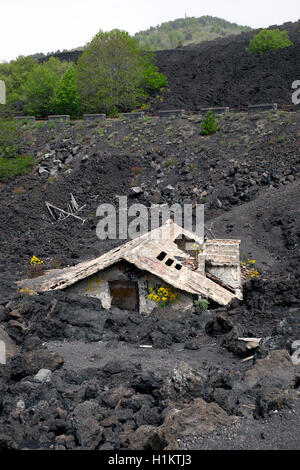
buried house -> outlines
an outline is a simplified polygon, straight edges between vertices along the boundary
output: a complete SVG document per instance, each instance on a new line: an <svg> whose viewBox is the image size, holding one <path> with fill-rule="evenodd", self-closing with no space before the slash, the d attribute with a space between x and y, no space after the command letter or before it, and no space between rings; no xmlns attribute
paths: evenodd
<svg viewBox="0 0 300 470"><path fill-rule="evenodd" d="M68 268L51 270L41 277L18 282L22 289L29 289L37 293L59 289L71 293L98 298L105 309L115 306L124 309L149 313L156 307L160 305L176 308L191 308L195 299L204 298L221 305L227 305L235 298L242 299L239 254L239 240L221 239L208 240L204 242L194 234L180 227L170 219L164 225L122 245L93 260L83 262Z"/></svg>

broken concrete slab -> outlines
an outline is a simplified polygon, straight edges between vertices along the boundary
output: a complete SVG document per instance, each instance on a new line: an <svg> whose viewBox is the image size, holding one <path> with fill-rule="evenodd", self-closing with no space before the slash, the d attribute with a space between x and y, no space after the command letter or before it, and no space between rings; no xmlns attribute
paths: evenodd
<svg viewBox="0 0 300 470"><path fill-rule="evenodd" d="M248 112L249 114L257 112L276 111L277 111L278 107L277 103L271 103L269 104L262 104L252 105L248 105Z"/></svg>
<svg viewBox="0 0 300 470"><path fill-rule="evenodd" d="M35 122L36 121L36 117L34 116L15 116L15 119L19 121L31 122Z"/></svg>
<svg viewBox="0 0 300 470"><path fill-rule="evenodd" d="M104 121L106 119L106 115L104 114L83 114L83 120L91 120Z"/></svg>
<svg viewBox="0 0 300 470"><path fill-rule="evenodd" d="M207 114L208 111L210 111L217 115L222 114L228 114L229 112L229 107L211 107L209 108L201 108L198 113L198 114L203 115Z"/></svg>
<svg viewBox="0 0 300 470"><path fill-rule="evenodd" d="M184 115L184 110L182 109L179 109L175 110L171 110L159 111L158 114L159 117L164 118L172 116L178 116L180 117Z"/></svg>
<svg viewBox="0 0 300 470"><path fill-rule="evenodd" d="M121 115L123 118L132 120L139 119L144 117L144 113L142 112L136 112L132 113L122 113L122 115Z"/></svg>
<svg viewBox="0 0 300 470"><path fill-rule="evenodd" d="M49 117L48 115L48 120L51 121L55 121L62 122L69 121L70 119L70 115L50 115Z"/></svg>

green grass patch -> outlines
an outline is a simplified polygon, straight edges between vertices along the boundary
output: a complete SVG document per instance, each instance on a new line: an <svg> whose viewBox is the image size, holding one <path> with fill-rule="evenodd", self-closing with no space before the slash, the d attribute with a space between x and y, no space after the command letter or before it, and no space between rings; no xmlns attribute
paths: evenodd
<svg viewBox="0 0 300 470"><path fill-rule="evenodd" d="M41 121L40 121L36 123L35 124L35 128L40 129L41 129L45 126L45 122Z"/></svg>
<svg viewBox="0 0 300 470"><path fill-rule="evenodd" d="M0 157L0 182L6 182L16 177L19 176L29 173L36 161L34 157L30 155L29 156L19 155L14 158L10 158Z"/></svg>
<svg viewBox="0 0 300 470"><path fill-rule="evenodd" d="M16 121L5 119L0 119L0 157L9 158L16 157L18 152L20 139L21 139L21 135L20 124Z"/></svg>

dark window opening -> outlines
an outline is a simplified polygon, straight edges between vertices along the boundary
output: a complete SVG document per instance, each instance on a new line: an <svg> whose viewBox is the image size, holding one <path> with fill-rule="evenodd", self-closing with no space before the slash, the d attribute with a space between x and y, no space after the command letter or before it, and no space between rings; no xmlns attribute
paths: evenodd
<svg viewBox="0 0 300 470"><path fill-rule="evenodd" d="M165 252L161 252L157 257L158 260L161 261L166 257L166 253Z"/></svg>
<svg viewBox="0 0 300 470"><path fill-rule="evenodd" d="M182 265L178 264L176 264L175 267L175 269L180 270L182 269Z"/></svg>
<svg viewBox="0 0 300 470"><path fill-rule="evenodd" d="M174 262L175 261L169 258L170 259L166 259L168 260L164 263L168 266L171 266Z"/></svg>

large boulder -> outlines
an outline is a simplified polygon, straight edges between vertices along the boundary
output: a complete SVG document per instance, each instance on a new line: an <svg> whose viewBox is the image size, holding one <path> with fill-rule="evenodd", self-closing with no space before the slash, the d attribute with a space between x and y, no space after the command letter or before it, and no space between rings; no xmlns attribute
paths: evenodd
<svg viewBox="0 0 300 470"><path fill-rule="evenodd" d="M129 449L134 450L150 450L149 439L151 436L155 428L153 426L149 425L141 425L136 431L132 431L122 438L124 442Z"/></svg>
<svg viewBox="0 0 300 470"><path fill-rule="evenodd" d="M215 337L228 333L233 329L234 325L232 321L228 318L227 314L223 313L221 313L211 320L205 325L205 329L206 333L210 335Z"/></svg>
<svg viewBox="0 0 300 470"><path fill-rule="evenodd" d="M182 361L178 366L174 368L166 378L160 390L160 397L168 402L176 402L186 400L190 400L201 396L206 378L206 375L201 371L192 369L189 365Z"/></svg>
<svg viewBox="0 0 300 470"><path fill-rule="evenodd" d="M49 369L51 372L59 368L63 365L64 361L63 357L60 354L51 352L45 349L38 349L32 352L28 352L23 355L14 356L10 361L11 371L11 375L13 379L19 380L26 376L36 374L38 373L40 369Z"/></svg>
<svg viewBox="0 0 300 470"><path fill-rule="evenodd" d="M266 358L257 360L254 366L245 373L244 378L244 382L247 388L252 388L261 380L267 377L281 380L281 382L286 384L288 388L289 387L293 387L294 385L295 376L294 367L290 356L287 350L275 350L270 352L270 353Z"/></svg>
<svg viewBox="0 0 300 470"><path fill-rule="evenodd" d="M149 447L153 450L175 450L179 448L178 441L183 438L194 435L203 437L214 431L218 427L231 425L239 419L238 417L230 416L221 408L215 403L206 403L202 398L197 398L190 404L180 409L173 408L168 414L163 424L152 432L147 442L144 442L145 449Z"/></svg>
<svg viewBox="0 0 300 470"><path fill-rule="evenodd" d="M274 350L264 359L257 360L254 366L245 373L243 383L246 392L241 396L239 401L241 407L246 406L251 407L253 414L256 418L264 417L271 411L278 410L291 403L293 399L293 389L295 385L295 372L293 363L289 354L286 350Z"/></svg>
<svg viewBox="0 0 300 470"><path fill-rule="evenodd" d="M286 406L290 405L293 399L292 390L286 387L284 382L281 381L281 379L272 377L272 378L267 377L262 379L254 389L255 394L256 398L256 409L254 415L257 418L261 417L263 418L268 415L270 411L275 411L283 408Z"/></svg>
<svg viewBox="0 0 300 470"><path fill-rule="evenodd" d="M99 420L103 417L101 414L100 405L96 402L91 400L81 403L74 409L73 414L72 422L73 426L76 430L76 436L82 448L90 450L95 450L103 440L103 427L99 424Z"/></svg>

